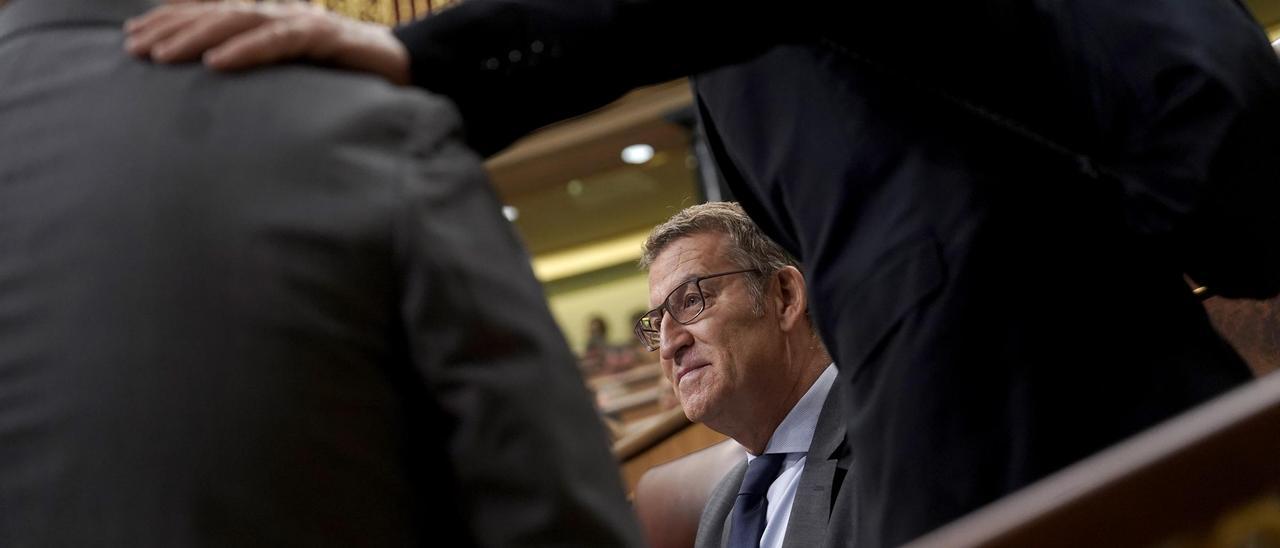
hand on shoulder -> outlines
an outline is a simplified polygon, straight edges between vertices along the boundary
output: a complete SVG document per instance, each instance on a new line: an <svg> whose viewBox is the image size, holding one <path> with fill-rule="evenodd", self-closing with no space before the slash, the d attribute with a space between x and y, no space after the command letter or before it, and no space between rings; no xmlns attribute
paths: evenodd
<svg viewBox="0 0 1280 548"><path fill-rule="evenodd" d="M387 27L356 21L306 3L217 3L185 3L160 6L125 23L125 50L134 55L149 58L158 63L181 63L202 59L207 66L217 70L232 71L291 61L304 60L327 63L343 68L372 73L400 85L410 83L408 52Z"/></svg>

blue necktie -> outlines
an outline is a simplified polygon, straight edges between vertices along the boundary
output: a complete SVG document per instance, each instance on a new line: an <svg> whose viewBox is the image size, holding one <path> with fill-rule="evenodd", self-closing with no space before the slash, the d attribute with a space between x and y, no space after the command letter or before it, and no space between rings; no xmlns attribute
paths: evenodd
<svg viewBox="0 0 1280 548"><path fill-rule="evenodd" d="M731 514L729 548L758 548L760 540L766 526L767 501L766 496L768 490L781 469L786 453L763 454L749 462L745 476Z"/></svg>

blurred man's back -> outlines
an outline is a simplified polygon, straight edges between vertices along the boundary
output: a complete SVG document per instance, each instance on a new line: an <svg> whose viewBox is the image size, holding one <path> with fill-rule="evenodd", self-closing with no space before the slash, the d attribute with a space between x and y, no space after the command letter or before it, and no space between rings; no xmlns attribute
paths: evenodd
<svg viewBox="0 0 1280 548"><path fill-rule="evenodd" d="M450 104L363 78L298 67L221 77L199 67L159 68L121 54L121 22L148 5L128 0L12 0L0 9L0 446L0 546L543 544L615 545L633 543L637 534L572 360L475 156L457 144L458 119Z"/></svg>

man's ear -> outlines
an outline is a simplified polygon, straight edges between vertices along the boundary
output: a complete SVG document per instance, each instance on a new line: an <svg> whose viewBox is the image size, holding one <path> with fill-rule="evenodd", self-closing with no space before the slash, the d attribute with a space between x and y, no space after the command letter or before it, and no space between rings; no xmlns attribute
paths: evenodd
<svg viewBox="0 0 1280 548"><path fill-rule="evenodd" d="M806 285L803 276L798 269L792 266L786 266L774 275L778 289L772 296L777 306L780 328L784 331L788 331L803 323L807 309L807 302Z"/></svg>

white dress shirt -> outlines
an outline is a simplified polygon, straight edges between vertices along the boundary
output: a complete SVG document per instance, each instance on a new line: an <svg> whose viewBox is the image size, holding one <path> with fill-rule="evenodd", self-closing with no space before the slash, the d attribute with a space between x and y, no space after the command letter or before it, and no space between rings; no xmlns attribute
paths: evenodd
<svg viewBox="0 0 1280 548"><path fill-rule="evenodd" d="M766 526L760 542L760 548L780 548L783 542L800 477L806 462L806 457L814 435L819 415L837 375L837 367L832 363L824 371L778 426L765 449L765 453L786 453L782 469L767 491ZM747 453L748 463L756 457Z"/></svg>

